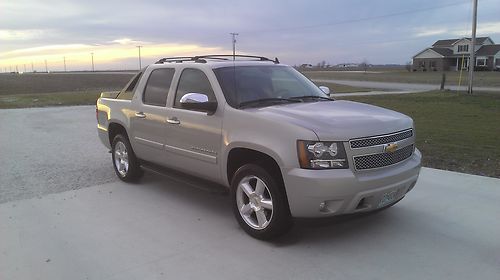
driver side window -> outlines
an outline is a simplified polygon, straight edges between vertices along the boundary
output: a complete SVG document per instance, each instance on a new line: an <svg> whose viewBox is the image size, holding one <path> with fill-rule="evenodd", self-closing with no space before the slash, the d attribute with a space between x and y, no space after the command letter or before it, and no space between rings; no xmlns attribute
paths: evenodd
<svg viewBox="0 0 500 280"><path fill-rule="evenodd" d="M182 96L188 93L198 93L207 95L209 101L216 101L215 95L208 79L206 75L200 70L191 68L186 68L188 69L184 69L179 80L175 97L174 108L181 108L180 100Z"/></svg>

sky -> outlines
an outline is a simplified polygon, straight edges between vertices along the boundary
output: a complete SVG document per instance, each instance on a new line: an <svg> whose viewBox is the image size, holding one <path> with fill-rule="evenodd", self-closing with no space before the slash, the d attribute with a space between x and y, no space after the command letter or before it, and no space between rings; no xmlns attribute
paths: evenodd
<svg viewBox="0 0 500 280"><path fill-rule="evenodd" d="M471 35L472 0L309 0L305 1L283 0L276 1L246 0L175 1L165 0L120 1L92 0L0 0L0 72L14 70L17 65L19 71L32 70L45 71L45 60L49 71L63 71L65 61L67 71L80 70L90 70L93 56L95 70L126 69L137 69L139 65L137 46L141 46L142 66L147 65L163 57L208 54L230 54L232 50L231 32L238 32L236 45L237 53L277 57L286 64L297 65L304 63L315 64L323 60L330 64L366 62L373 64L405 64L414 55L439 39L458 38ZM479 0L477 36L490 36L495 43L500 43L500 0Z"/></svg>

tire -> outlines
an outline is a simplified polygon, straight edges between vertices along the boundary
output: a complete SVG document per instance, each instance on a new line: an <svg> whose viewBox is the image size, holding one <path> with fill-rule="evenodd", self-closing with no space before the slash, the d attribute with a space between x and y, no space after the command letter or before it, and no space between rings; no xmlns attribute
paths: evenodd
<svg viewBox="0 0 500 280"><path fill-rule="evenodd" d="M115 172L119 179L126 182L133 182L137 180L143 176L143 171L140 167L139 162L134 153L127 137L120 134L117 134L113 140L112 145L112 161Z"/></svg>
<svg viewBox="0 0 500 280"><path fill-rule="evenodd" d="M292 225L292 220L284 187L280 182L260 166L253 164L245 164L236 171L231 183L231 201L233 208L233 212L238 222L245 232L256 239L267 240L278 237L288 232Z"/></svg>

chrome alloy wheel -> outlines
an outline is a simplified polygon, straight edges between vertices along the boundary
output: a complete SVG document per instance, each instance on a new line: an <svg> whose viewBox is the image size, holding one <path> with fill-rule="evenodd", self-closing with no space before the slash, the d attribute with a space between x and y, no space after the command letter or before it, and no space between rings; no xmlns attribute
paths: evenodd
<svg viewBox="0 0 500 280"><path fill-rule="evenodd" d="M273 216L273 205L271 193L266 184L258 177L251 175L243 178L238 184L236 192L236 201L239 212L244 221L251 227L258 230L263 230L269 225Z"/></svg>
<svg viewBox="0 0 500 280"><path fill-rule="evenodd" d="M122 177L126 176L129 169L129 162L127 149L124 143L120 141L116 143L114 153L114 163L117 170Z"/></svg>

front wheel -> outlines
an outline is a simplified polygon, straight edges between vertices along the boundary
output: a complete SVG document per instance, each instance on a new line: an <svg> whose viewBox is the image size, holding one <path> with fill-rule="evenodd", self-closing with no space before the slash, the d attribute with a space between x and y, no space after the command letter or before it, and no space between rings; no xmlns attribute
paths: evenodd
<svg viewBox="0 0 500 280"><path fill-rule="evenodd" d="M136 181L142 176L143 172L129 142L127 137L120 134L115 136L112 145L112 159L115 172L119 178L123 181L128 182Z"/></svg>
<svg viewBox="0 0 500 280"><path fill-rule="evenodd" d="M231 196L234 214L240 225L247 233L255 238L265 240L275 238L288 232L292 225L292 220L289 209L284 187L264 169L257 165L253 164L246 164L238 169L233 178L231 186Z"/></svg>

